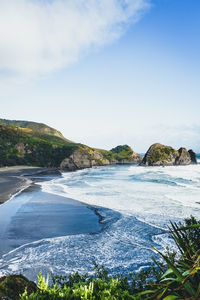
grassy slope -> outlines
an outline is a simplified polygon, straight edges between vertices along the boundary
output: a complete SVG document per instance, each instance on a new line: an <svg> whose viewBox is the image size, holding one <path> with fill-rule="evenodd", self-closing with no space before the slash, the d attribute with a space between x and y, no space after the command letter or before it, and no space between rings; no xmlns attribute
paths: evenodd
<svg viewBox="0 0 200 300"><path fill-rule="evenodd" d="M3 125L7 126L11 125L26 129L28 130L25 130L27 133L32 131L47 135L60 137L60 138L69 142L72 142L69 140L65 139L61 133L55 129L46 125L46 124L29 121L10 120L4 119L0 119L0 124Z"/></svg>
<svg viewBox="0 0 200 300"><path fill-rule="evenodd" d="M92 159L94 152L99 152L102 156L102 158L107 159L111 162L116 161L121 161L124 159L131 159L132 149L128 146L118 146L110 151L91 148L85 145L75 143L63 137L60 132L44 124L26 121L13 121L2 119L0 119L0 166L23 165L29 165L45 167L59 167L62 160L68 157L77 149L86 151L91 158ZM99 165L103 164L101 159L99 159Z"/></svg>
<svg viewBox="0 0 200 300"><path fill-rule="evenodd" d="M123 160L131 160L132 158L133 151L132 150L128 145L121 145L114 148L109 151L108 150L98 149L98 150L104 157L110 161L111 161L115 160L119 162Z"/></svg>
<svg viewBox="0 0 200 300"><path fill-rule="evenodd" d="M69 142L64 139L57 136L53 136L46 134L40 132L32 129L28 130L29 129L20 128L13 125L9 126L0 125L0 166L11 165L30 165L52 167L58 167L60 163L64 158L69 156L78 146L78 144L71 142Z"/></svg>

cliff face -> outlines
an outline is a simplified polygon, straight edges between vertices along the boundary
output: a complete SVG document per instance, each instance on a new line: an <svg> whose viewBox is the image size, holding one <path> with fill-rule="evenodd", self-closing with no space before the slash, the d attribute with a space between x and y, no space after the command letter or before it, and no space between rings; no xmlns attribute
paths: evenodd
<svg viewBox="0 0 200 300"><path fill-rule="evenodd" d="M95 149L85 146L82 145L72 153L69 157L64 159L60 164L60 168L64 170L72 171L85 168L89 168L95 166L109 165L120 164L131 164L141 162L142 158L139 154L135 153L130 147L126 145L122 146L119 146L109 151L99 149Z"/></svg>
<svg viewBox="0 0 200 300"><path fill-rule="evenodd" d="M162 144L157 143L155 144L154 144L149 148L142 161L140 164L142 166L165 166L182 165L197 164L196 155L192 149L188 151L184 148L180 148L179 150L176 150L169 146L162 145Z"/></svg>
<svg viewBox="0 0 200 300"><path fill-rule="evenodd" d="M89 168L95 166L104 165L108 165L109 163L109 161L108 160L104 158L102 154L92 149L84 147L81 147L76 150L67 158L66 158L61 162L60 167L62 169L69 170L67 171L72 171L85 168Z"/></svg>

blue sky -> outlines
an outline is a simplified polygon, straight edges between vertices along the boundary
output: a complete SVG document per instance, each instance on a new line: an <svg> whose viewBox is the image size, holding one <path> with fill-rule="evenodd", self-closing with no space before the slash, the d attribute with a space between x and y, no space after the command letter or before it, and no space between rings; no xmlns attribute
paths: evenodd
<svg viewBox="0 0 200 300"><path fill-rule="evenodd" d="M81 1L89 6L84 11L80 5L80 0L74 0L73 5L70 0L54 0L46 8L47 2L38 2L36 8L30 0L18 0L19 7L14 0L1 0L0 5L4 5L4 20L0 22L0 44L6 47L0 53L0 99L2 118L31 120L45 123L60 130L67 138L93 146L108 149L118 144L130 144L137 152L145 152L152 143L159 142L176 147L184 146L200 152L200 123L199 118L200 100L200 0L154 0L150 1L140 0L108 0L101 6L90 6L91 0ZM30 13L29 21L23 16ZM124 11L124 2L128 10ZM42 34L38 34L37 27Z"/></svg>

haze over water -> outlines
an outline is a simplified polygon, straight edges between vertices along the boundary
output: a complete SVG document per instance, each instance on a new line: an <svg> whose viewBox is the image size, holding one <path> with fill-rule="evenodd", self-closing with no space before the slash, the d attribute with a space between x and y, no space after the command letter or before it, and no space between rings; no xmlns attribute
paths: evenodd
<svg viewBox="0 0 200 300"><path fill-rule="evenodd" d="M51 268L56 273L69 273L77 271L84 272L93 272L93 260L100 264L104 264L111 274L126 274L151 264L153 255L152 246L162 249L171 244L167 228L169 220L180 221L191 215L199 218L200 208L200 165L195 165L172 167L139 167L135 165L109 166L87 169L70 173L63 173L61 178L56 177L49 181L44 181L40 183L43 193L47 199L52 199L54 207L51 211L51 221L55 213L58 221L60 213L64 222L63 211L58 211L57 207L62 203L62 208L69 197L98 209L99 214L104 217L99 228L96 223L98 218L93 218L94 212L89 216L90 224L83 218L81 231L74 231L62 226L62 230L55 228L53 234L47 237L48 228L43 231L44 221L39 217L37 226L39 239L31 240L31 232L29 226L29 233L30 240L26 239L26 244L4 255L0 263L0 275L10 272L21 272L33 280L40 269L47 273ZM27 205L33 208L28 198L23 203L20 214L17 219L18 232L19 236L23 236L25 228L21 229L25 216ZM49 202L42 200L40 193L34 193L34 203L38 202L43 207L43 211L47 210ZM18 196L18 203L21 197L29 197L23 193ZM86 209L82 206L78 208L81 216L81 209ZM66 205L66 219L69 216ZM58 195L63 197L59 200ZM12 203L16 205L13 198ZM57 205L55 199L58 199Z"/></svg>

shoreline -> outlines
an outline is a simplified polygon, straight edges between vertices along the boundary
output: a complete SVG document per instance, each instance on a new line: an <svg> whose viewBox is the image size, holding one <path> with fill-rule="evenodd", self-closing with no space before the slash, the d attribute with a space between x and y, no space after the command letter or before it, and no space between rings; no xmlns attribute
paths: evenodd
<svg viewBox="0 0 200 300"><path fill-rule="evenodd" d="M13 166L9 167L4 167L0 168L0 206L14 197L30 186L34 182L32 178L31 177L38 175L59 174L60 172L56 169L50 169L38 167L20 166Z"/></svg>
<svg viewBox="0 0 200 300"><path fill-rule="evenodd" d="M52 168L25 166L12 166L10 167L4 167L0 168L0 207L5 203L11 200L23 192L28 191L32 187L39 181L47 181L53 179L45 176L59 175L62 176L62 172L56 168ZM105 218L99 211L98 207L87 204L84 202L74 199L71 200L78 202L94 213L98 218L98 222L100 226L103 226L101 230L103 229L104 225ZM37 176L42 176L38 179ZM66 197L66 199L71 199L71 198ZM38 184L38 188L40 188ZM2 192L3 189L3 194Z"/></svg>
<svg viewBox="0 0 200 300"><path fill-rule="evenodd" d="M0 169L0 192L4 187L4 194L0 193L1 200L4 205L0 205L0 221L1 226L0 235L0 239L3 243L2 249L0 249L0 256L9 252L27 243L33 242L41 239L88 233L89 234L94 234L101 231L102 221L103 217L98 213L96 209L81 202L70 198L43 192L41 188L37 183L43 181L47 181L55 178L58 173L53 170L42 168L12 167ZM29 231L33 231L33 236L29 237ZM16 196L16 201L11 200ZM38 227L38 222L43 225ZM37 217L37 222L35 221Z"/></svg>

